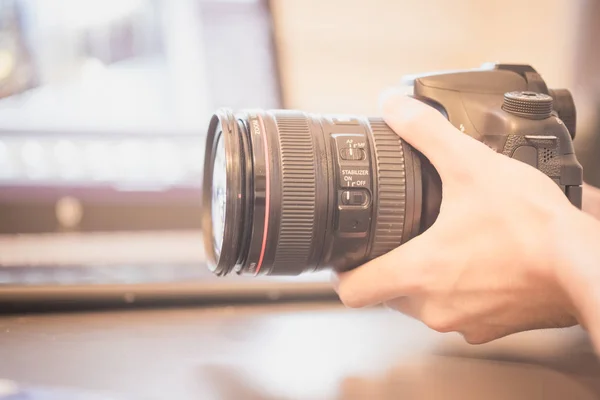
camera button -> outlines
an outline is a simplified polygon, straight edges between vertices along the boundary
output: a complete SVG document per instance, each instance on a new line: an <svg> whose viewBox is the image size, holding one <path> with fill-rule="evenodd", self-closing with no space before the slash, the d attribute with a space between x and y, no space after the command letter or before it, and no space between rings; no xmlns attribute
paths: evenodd
<svg viewBox="0 0 600 400"><path fill-rule="evenodd" d="M338 117L333 117L332 120L333 124L338 125L344 125L359 126L360 122L355 118L350 117L336 116Z"/></svg>
<svg viewBox="0 0 600 400"><path fill-rule="evenodd" d="M538 151L536 147L530 146L520 146L513 152L512 158L518 160L535 168L538 168Z"/></svg>

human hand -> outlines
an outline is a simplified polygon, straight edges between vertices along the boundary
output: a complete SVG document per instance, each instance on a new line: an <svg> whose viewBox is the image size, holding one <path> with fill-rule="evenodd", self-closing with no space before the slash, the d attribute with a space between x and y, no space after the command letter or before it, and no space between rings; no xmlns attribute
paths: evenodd
<svg viewBox="0 0 600 400"><path fill-rule="evenodd" d="M557 271L563 265L562 243L573 239L572 234L582 213L572 206L558 186L537 169L497 153L482 143L462 133L434 109L416 100L399 95L392 95L383 103L383 117L395 132L429 159L440 175L443 187L443 195L440 213L435 223L427 231L392 251L353 270L339 274L336 289L343 303L354 308L383 303L424 323L438 332L459 332L472 344L484 343L520 331L577 325L577 313L568 294L561 286Z"/></svg>
<svg viewBox="0 0 600 400"><path fill-rule="evenodd" d="M597 188L588 184L584 183L583 186L583 199L582 210L600 221L600 189Z"/></svg>

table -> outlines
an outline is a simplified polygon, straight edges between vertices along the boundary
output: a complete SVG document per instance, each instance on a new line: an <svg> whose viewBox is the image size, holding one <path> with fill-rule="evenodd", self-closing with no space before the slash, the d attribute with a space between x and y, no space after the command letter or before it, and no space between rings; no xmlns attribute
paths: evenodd
<svg viewBox="0 0 600 400"><path fill-rule="evenodd" d="M483 346L469 346L456 334L437 334L414 320L383 308L349 310L334 302L309 303L304 302L245 305L222 307L182 307L29 315L8 315L0 317L0 378L29 384L114 393L128 399L393 399L508 399L583 400L600 398L600 365L583 331L578 328L521 333Z"/></svg>

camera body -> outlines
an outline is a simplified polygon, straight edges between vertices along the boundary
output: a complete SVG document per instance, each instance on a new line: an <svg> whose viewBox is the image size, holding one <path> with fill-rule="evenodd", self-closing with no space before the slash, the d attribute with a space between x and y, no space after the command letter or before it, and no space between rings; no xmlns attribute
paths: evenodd
<svg viewBox="0 0 600 400"><path fill-rule="evenodd" d="M390 251L426 231L437 220L442 200L442 183L439 174L426 157L397 135L382 118L353 115L318 115L296 110L243 110L239 112L223 108L213 115L206 136L202 226L208 266L218 277L232 273L258 275L294 275L326 269L349 270ZM408 78L414 97L438 110L459 130L482 142L498 153L525 163L543 172L559 186L574 206L581 208L583 172L574 152L573 139L576 128L575 106L570 93L563 89L549 89L540 75L529 65L494 64L471 70L422 74Z"/></svg>
<svg viewBox="0 0 600 400"><path fill-rule="evenodd" d="M576 157L573 142L576 131L576 109L570 93L566 89L550 90L539 73L530 65L494 64L474 70L425 74L407 78L404 82L413 86L413 96L437 109L457 128L487 145L495 151L528 164L544 173L559 185L574 206L581 208L583 175L582 168Z"/></svg>

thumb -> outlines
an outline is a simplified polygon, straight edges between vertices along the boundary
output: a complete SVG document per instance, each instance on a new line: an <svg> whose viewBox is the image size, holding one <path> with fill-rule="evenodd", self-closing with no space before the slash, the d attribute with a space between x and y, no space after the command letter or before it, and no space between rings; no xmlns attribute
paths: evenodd
<svg viewBox="0 0 600 400"><path fill-rule="evenodd" d="M450 123L446 117L432 107L416 99L403 95L399 91L391 89L385 92L380 100L383 117L386 122L400 137L426 156L432 164L442 172L449 167L471 161L479 155L491 151L488 147L457 129Z"/></svg>

